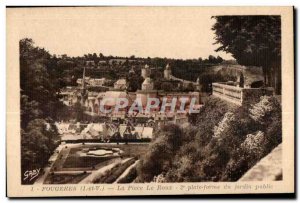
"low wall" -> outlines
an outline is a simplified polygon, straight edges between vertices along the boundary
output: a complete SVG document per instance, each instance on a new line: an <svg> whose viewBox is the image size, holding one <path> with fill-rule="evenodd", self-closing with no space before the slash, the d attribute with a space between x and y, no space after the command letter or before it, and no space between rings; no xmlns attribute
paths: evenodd
<svg viewBox="0 0 300 203"><path fill-rule="evenodd" d="M258 102L261 96L266 95L273 95L274 91L273 88L243 88L235 86L228 85L224 83L214 83L212 84L213 90L213 95L227 101L237 105L244 105L256 103Z"/></svg>
<svg viewBox="0 0 300 203"><path fill-rule="evenodd" d="M229 102L239 105L242 105L242 88L236 87L237 86L232 86L220 83L214 83L212 84L213 90L213 95L218 97Z"/></svg>
<svg viewBox="0 0 300 203"><path fill-rule="evenodd" d="M263 158L255 165L244 174L239 180L240 181L271 181L282 180L282 144L280 144L274 149L266 156Z"/></svg>

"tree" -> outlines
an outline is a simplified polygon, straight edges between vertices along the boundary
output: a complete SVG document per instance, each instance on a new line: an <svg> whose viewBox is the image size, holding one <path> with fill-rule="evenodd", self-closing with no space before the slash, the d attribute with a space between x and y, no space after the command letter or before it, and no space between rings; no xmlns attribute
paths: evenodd
<svg viewBox="0 0 300 203"><path fill-rule="evenodd" d="M239 79L239 87L242 87L243 89L244 85L244 76L242 72L241 73Z"/></svg>
<svg viewBox="0 0 300 203"><path fill-rule="evenodd" d="M192 83L188 83L187 87L183 90L190 92L195 90L195 89Z"/></svg>
<svg viewBox="0 0 300 203"><path fill-rule="evenodd" d="M99 53L99 58L102 59L104 58L104 55L101 53Z"/></svg>
<svg viewBox="0 0 300 203"><path fill-rule="evenodd" d="M29 101L29 97L26 95L21 95L21 127L24 128L27 126L28 122L36 118L37 118L41 117L42 113L41 109L40 111L39 103L33 100L34 101Z"/></svg>
<svg viewBox="0 0 300 203"><path fill-rule="evenodd" d="M217 55L216 62L216 63L220 63L224 61L224 59L222 57L218 56Z"/></svg>
<svg viewBox="0 0 300 203"><path fill-rule="evenodd" d="M282 140L282 116L281 118L282 111L280 103L279 103L275 97L268 96L265 96L261 97L259 102L253 105L252 106L249 110L249 115L265 133L265 135L267 142L266 146L265 146L269 151L279 144Z"/></svg>
<svg viewBox="0 0 300 203"><path fill-rule="evenodd" d="M47 122L43 119L34 119L28 123L26 130L21 130L21 165L22 175L25 171L39 168L43 168L48 161L48 159L53 152L57 145L58 138L58 133L56 127ZM33 183L28 180L22 180L23 183Z"/></svg>
<svg viewBox="0 0 300 203"><path fill-rule="evenodd" d="M168 82L163 82L160 87L160 89L165 91L168 92L169 92L174 90L174 87L172 83Z"/></svg>
<svg viewBox="0 0 300 203"><path fill-rule="evenodd" d="M77 122L79 122L83 120L84 112L84 107L80 104L82 103L79 102L75 103L75 104L73 108L75 114L75 118Z"/></svg>
<svg viewBox="0 0 300 203"><path fill-rule="evenodd" d="M214 63L216 61L216 57L215 57L211 55L209 55L208 59L209 63Z"/></svg>
<svg viewBox="0 0 300 203"><path fill-rule="evenodd" d="M136 90L141 89L141 86L144 80L140 75L134 74L127 74L126 79L128 82L128 91L133 92L138 91Z"/></svg>
<svg viewBox="0 0 300 203"><path fill-rule="evenodd" d="M60 88L61 70L57 62L57 58L52 56L45 50L43 48L35 47L32 39L25 38L19 41L20 51L20 81L21 89L20 93L21 113L21 167L22 173L25 171L44 167L53 151L58 144L58 133L53 120L57 118L57 113L63 105L59 100L58 92ZM66 62L68 57L65 55L62 61ZM29 182L22 180L22 183L28 184L33 182Z"/></svg>
<svg viewBox="0 0 300 203"><path fill-rule="evenodd" d="M34 47L34 44L32 40L27 38L20 41L20 75L21 95L27 95L27 102L34 102L39 105L39 109L40 109L42 113L42 117L47 117L49 116L55 118L56 113L60 110L54 107L60 104L58 93L61 86L59 82L60 74L59 70L57 67L58 63L54 63L56 59L52 57L47 51L38 47ZM20 111L25 110L25 106L24 99ZM25 117L21 117L21 119L25 119ZM25 116L27 114L22 114Z"/></svg>
<svg viewBox="0 0 300 203"><path fill-rule="evenodd" d="M182 129L177 125L173 124L169 124L162 127L155 138L154 142L149 146L149 150L141 160L140 164L138 165L139 181L148 182L152 181L154 177L160 175L160 174L168 171L172 165L174 160L174 156L179 149L182 144L184 138Z"/></svg>
<svg viewBox="0 0 300 203"><path fill-rule="evenodd" d="M216 37L215 36L216 44L222 44L216 51L224 51L231 54L237 61L241 65L262 67L264 75L265 84L269 86L274 87L277 94L281 94L281 21L280 16L216 16L212 17L217 20L211 29L214 30Z"/></svg>
<svg viewBox="0 0 300 203"><path fill-rule="evenodd" d="M93 53L92 58L92 59L95 63L97 65L99 61L99 59L96 53Z"/></svg>
<svg viewBox="0 0 300 203"><path fill-rule="evenodd" d="M233 74L229 72L222 72L221 70L216 73L212 72L205 72L199 76L199 81L201 85L201 91L204 92L211 92L212 90L212 83L217 82L221 82L236 81L236 76Z"/></svg>
<svg viewBox="0 0 300 203"><path fill-rule="evenodd" d="M263 126L267 127L269 126L271 121L276 117L281 117L281 106L280 104L275 97L267 96L262 96L259 102L253 105L252 106L249 110L250 114L250 117L256 122Z"/></svg>

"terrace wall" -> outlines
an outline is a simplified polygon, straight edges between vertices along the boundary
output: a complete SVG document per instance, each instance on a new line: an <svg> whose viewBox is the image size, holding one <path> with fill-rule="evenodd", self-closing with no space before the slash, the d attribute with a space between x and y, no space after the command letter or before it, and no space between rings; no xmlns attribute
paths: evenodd
<svg viewBox="0 0 300 203"><path fill-rule="evenodd" d="M213 90L213 95L227 101L237 105L244 105L258 102L261 96L266 95L271 95L275 94L273 88L243 88L235 86L224 84L226 83L214 83L212 84Z"/></svg>

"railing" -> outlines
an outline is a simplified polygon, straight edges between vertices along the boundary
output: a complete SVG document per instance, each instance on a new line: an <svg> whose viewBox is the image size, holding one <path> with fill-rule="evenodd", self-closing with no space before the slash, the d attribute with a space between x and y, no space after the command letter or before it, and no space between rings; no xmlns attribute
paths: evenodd
<svg viewBox="0 0 300 203"><path fill-rule="evenodd" d="M274 91L273 88L243 88L230 85L228 85L225 83L213 83L212 85L213 91L213 95L222 99L238 105L242 105L247 103L251 103L258 102L261 96L266 95L273 95Z"/></svg>
<svg viewBox="0 0 300 203"><path fill-rule="evenodd" d="M213 90L213 95L238 105L242 105L243 99L242 88L234 86L232 86L220 83L214 83L212 84Z"/></svg>

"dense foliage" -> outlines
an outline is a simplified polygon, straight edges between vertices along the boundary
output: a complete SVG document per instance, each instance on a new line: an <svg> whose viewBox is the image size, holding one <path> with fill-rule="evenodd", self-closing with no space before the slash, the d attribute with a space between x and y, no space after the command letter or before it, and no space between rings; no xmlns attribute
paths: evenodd
<svg viewBox="0 0 300 203"><path fill-rule="evenodd" d="M138 176L137 181L142 182L149 182L159 180L165 182L188 182L211 181L236 181L251 167L281 142L281 106L274 97L263 96L260 101L249 108L232 106L216 98L210 98L190 126L180 127L176 125L168 125L162 128L157 135L148 152L141 160L138 170Z"/></svg>
<svg viewBox="0 0 300 203"><path fill-rule="evenodd" d="M216 51L225 51L231 53L238 63L242 65L262 67L265 77L265 82L268 86L275 87L276 93L280 94L281 90L281 20L280 16L215 16L216 22L212 28L215 32L216 37L215 38L217 43L221 45Z"/></svg>
<svg viewBox="0 0 300 203"><path fill-rule="evenodd" d="M61 86L58 68L55 61L48 52L43 49L34 46L32 39L24 39L20 41L20 71L21 93L21 157L21 165L22 173L28 170L43 168L53 151L56 147L58 139L58 133L53 121L63 105L59 102L58 93L59 89ZM31 181L27 179L22 179L23 183L30 183Z"/></svg>
<svg viewBox="0 0 300 203"><path fill-rule="evenodd" d="M212 83L217 82L223 82L232 81L236 81L237 77L233 74L226 74L228 73L223 74L220 72L215 73L213 72L205 72L199 76L199 80L201 87L201 91L204 92L212 92Z"/></svg>

